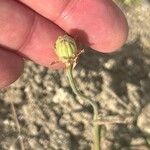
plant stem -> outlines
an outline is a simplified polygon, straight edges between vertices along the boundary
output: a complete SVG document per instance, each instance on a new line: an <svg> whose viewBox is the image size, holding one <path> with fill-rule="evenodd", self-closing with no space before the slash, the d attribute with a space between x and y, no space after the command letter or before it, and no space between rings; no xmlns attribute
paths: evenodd
<svg viewBox="0 0 150 150"><path fill-rule="evenodd" d="M69 83L74 93L82 99L86 101L92 106L93 110L93 120L99 119L98 118L98 105L88 97L81 93L77 87L74 79L72 73L73 67L71 64L70 66L66 68L66 74L69 81ZM98 124L94 123L93 124L93 128L92 132L93 130L94 146L94 150L100 150L100 126Z"/></svg>

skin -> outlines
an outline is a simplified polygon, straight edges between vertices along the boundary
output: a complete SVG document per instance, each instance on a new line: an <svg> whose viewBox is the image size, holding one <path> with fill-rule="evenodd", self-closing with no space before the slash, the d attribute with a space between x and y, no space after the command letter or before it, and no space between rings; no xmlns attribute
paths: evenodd
<svg viewBox="0 0 150 150"><path fill-rule="evenodd" d="M88 46L101 52L107 53L115 51L123 45L127 38L128 28L126 20L123 14L117 6L110 0L44 0L0 0L0 88L6 87L16 80L21 74L23 70L23 58L30 59L37 63L48 67L58 69L64 66L60 64L49 65L53 62L59 60L54 52L54 44L58 36L63 35L67 33L74 37L78 41L79 41Z"/></svg>

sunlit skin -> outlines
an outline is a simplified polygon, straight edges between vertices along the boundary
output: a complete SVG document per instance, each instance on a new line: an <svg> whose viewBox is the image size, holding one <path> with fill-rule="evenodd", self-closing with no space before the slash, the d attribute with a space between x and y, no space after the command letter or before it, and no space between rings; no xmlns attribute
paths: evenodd
<svg viewBox="0 0 150 150"><path fill-rule="evenodd" d="M30 59L37 63L55 69L60 68L64 65L60 64L49 65L53 62L57 61L58 59L54 51L54 44L58 36L66 34L66 32L82 43L98 51L107 53L115 51L122 46L125 42L127 38L128 28L126 20L123 14L117 6L110 0L44 0L0 0L0 67L0 88L5 87L9 85L13 82L21 75L23 68L23 57Z"/></svg>

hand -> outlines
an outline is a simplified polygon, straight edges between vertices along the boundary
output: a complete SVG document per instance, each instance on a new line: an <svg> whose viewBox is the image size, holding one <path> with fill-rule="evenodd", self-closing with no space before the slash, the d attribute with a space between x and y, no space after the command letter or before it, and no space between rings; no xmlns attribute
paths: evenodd
<svg viewBox="0 0 150 150"><path fill-rule="evenodd" d="M22 61L23 57L30 59L38 63L52 68L50 65L52 62L56 61L57 58L54 52L54 44L58 36L66 34L65 32L71 35L84 44L102 52L111 52L120 47L121 47L126 40L127 36L128 29L127 25L126 20L123 14L115 4L110 0L0 0L0 67L0 88L7 86L18 78L22 72L23 69L23 65ZM61 66L60 64L54 66L53 68L57 68Z"/></svg>

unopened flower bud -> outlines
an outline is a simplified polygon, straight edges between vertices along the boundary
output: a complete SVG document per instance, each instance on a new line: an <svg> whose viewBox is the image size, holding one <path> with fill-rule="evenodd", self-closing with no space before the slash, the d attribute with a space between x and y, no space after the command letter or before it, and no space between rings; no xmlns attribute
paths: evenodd
<svg viewBox="0 0 150 150"><path fill-rule="evenodd" d="M56 39L55 48L56 53L59 58L60 61L66 64L66 63L70 62L75 59L75 58L77 54L77 46L75 40L71 37L67 35L63 35L65 36L59 36L57 40Z"/></svg>

